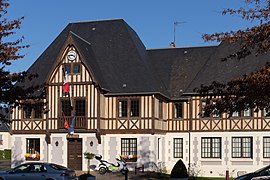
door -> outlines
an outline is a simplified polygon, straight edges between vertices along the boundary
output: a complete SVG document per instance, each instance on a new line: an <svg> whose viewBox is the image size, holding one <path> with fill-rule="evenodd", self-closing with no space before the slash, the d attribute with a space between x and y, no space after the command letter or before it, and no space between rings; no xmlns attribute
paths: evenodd
<svg viewBox="0 0 270 180"><path fill-rule="evenodd" d="M77 139L73 138L75 139L68 139L68 168L70 168L76 170L82 170L82 139L76 138Z"/></svg>

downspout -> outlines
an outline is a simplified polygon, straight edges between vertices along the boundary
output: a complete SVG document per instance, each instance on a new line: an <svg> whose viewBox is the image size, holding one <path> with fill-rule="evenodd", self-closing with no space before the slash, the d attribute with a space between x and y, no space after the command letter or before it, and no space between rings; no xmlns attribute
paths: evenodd
<svg viewBox="0 0 270 180"><path fill-rule="evenodd" d="M192 128L192 121L191 123L192 117L192 103L191 96L188 101L189 107L189 119L188 117L189 121L188 133L189 139L189 160L188 169L188 173L190 173L191 159L191 133L190 135Z"/></svg>

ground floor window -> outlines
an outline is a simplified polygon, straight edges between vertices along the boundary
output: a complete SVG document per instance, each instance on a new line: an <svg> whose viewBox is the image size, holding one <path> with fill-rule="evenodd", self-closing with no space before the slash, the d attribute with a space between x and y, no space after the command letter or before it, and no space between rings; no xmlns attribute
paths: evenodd
<svg viewBox="0 0 270 180"><path fill-rule="evenodd" d="M202 158L221 158L221 138L219 137L202 137L201 142L201 152Z"/></svg>
<svg viewBox="0 0 270 180"><path fill-rule="evenodd" d="M173 151L174 155L174 158L183 158L183 138L175 138L173 139L174 149L173 147L174 153Z"/></svg>
<svg viewBox="0 0 270 180"><path fill-rule="evenodd" d="M30 138L26 139L26 150L25 159L28 160L40 160L40 139L38 138Z"/></svg>
<svg viewBox="0 0 270 180"><path fill-rule="evenodd" d="M252 137L233 137L232 140L232 157L235 158L252 158Z"/></svg>
<svg viewBox="0 0 270 180"><path fill-rule="evenodd" d="M270 158L270 137L263 137L263 157L266 158Z"/></svg>
<svg viewBox="0 0 270 180"><path fill-rule="evenodd" d="M129 162L136 162L137 160L137 138L122 138L121 141L121 156Z"/></svg>

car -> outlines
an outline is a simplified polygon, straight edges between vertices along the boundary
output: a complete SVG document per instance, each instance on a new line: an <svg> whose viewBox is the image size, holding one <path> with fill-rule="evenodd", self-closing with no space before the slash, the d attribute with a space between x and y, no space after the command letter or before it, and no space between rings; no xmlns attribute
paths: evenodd
<svg viewBox="0 0 270 180"><path fill-rule="evenodd" d="M270 180L270 165L267 166L262 168L254 172L248 173L237 177L235 180L246 180L259 179L263 179L267 178L267 179L269 178Z"/></svg>
<svg viewBox="0 0 270 180"><path fill-rule="evenodd" d="M30 162L19 165L11 170L9 170L4 172L0 172L0 180L75 180L76 178L76 174L74 170L66 168L66 167L56 164L52 163L40 162Z"/></svg>

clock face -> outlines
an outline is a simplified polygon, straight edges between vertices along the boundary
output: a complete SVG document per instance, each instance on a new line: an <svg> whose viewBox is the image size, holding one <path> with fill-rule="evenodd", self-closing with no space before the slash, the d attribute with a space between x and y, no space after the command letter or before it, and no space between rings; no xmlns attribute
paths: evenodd
<svg viewBox="0 0 270 180"><path fill-rule="evenodd" d="M75 60L77 55L75 51L73 50L72 50L68 52L67 56L68 60L73 61Z"/></svg>

